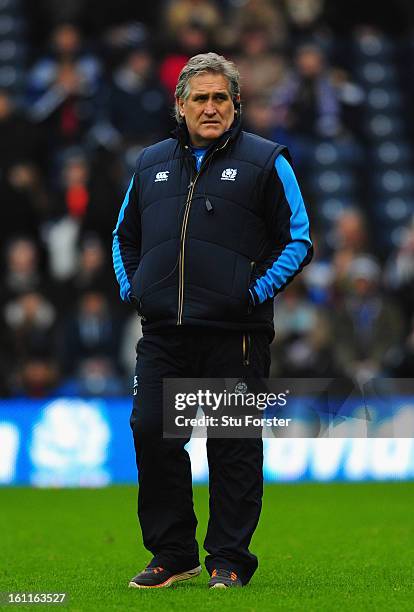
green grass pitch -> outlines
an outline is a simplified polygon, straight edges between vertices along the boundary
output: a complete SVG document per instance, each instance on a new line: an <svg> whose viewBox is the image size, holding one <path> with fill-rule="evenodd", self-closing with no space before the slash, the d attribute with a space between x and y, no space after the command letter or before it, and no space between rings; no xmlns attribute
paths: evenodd
<svg viewBox="0 0 414 612"><path fill-rule="evenodd" d="M164 589L143 591L127 588L128 579L145 566L149 556L141 544L135 516L136 492L133 486L116 486L99 490L37 490L25 488L0 488L0 592L66 592L69 600L65 606L53 605L54 609L77 611L184 611L210 612L283 610L287 611L388 610L393 611L414 610L414 482L392 483L284 484L266 486L262 518L251 547L259 555L260 566L249 586L243 589L208 591L206 570L198 578ZM195 487L195 503L199 521L199 541L202 545L207 519L207 487ZM33 610L46 608L40 604L7 606L8 610Z"/></svg>

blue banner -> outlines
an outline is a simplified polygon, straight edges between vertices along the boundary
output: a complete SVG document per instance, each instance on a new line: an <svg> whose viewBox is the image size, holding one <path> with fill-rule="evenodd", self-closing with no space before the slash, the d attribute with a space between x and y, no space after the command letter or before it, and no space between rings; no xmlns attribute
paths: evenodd
<svg viewBox="0 0 414 612"><path fill-rule="evenodd" d="M116 483L136 483L136 471L132 437L129 425L131 398L105 399L57 398L49 400L4 400L0 402L0 485L28 485L44 487L98 487ZM267 482L309 480L327 481L336 480L365 480L414 479L414 440L410 438L349 438L315 439L294 438L274 439L264 439L264 475ZM194 482L207 482L208 472L204 438L193 438L188 445L192 463Z"/></svg>

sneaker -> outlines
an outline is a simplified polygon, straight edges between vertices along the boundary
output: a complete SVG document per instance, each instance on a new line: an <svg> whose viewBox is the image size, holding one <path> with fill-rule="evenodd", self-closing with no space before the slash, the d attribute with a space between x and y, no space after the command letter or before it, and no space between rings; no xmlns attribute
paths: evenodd
<svg viewBox="0 0 414 612"><path fill-rule="evenodd" d="M161 567L152 567L148 566L140 573L133 578L129 583L129 587L134 588L164 588L169 587L174 583L196 577L200 574L202 570L201 565L195 568L184 572L175 574Z"/></svg>
<svg viewBox="0 0 414 612"><path fill-rule="evenodd" d="M232 587L242 587L242 583L235 572L230 570L222 569L214 569L212 573L208 584L209 588L218 588L222 589Z"/></svg>

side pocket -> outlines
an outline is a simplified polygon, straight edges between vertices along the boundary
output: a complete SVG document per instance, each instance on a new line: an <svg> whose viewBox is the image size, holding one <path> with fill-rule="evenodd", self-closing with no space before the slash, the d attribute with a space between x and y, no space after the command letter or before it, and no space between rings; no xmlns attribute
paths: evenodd
<svg viewBox="0 0 414 612"><path fill-rule="evenodd" d="M252 313L253 309L253 303L252 305L249 289L250 289L251 279L252 279L256 263L255 261L251 261L250 264L250 270L249 281L247 290L248 294L248 303L247 314L249 315Z"/></svg>
<svg viewBox="0 0 414 612"><path fill-rule="evenodd" d="M250 333L246 332L242 332L242 363L244 367L248 367L250 363L251 338Z"/></svg>
<svg viewBox="0 0 414 612"><path fill-rule="evenodd" d="M139 301L138 299L137 311L138 317L144 322L146 321L146 317L142 314L142 299L140 299Z"/></svg>
<svg viewBox="0 0 414 612"><path fill-rule="evenodd" d="M144 323L146 320L145 316L142 313L142 300L138 299L136 296L132 295L131 298L131 302L134 306L138 316Z"/></svg>

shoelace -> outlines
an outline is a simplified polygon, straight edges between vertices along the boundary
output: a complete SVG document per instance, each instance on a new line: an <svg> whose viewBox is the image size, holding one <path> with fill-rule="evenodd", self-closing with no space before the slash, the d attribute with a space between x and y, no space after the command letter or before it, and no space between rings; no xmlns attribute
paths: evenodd
<svg viewBox="0 0 414 612"><path fill-rule="evenodd" d="M232 571L224 569L214 569L212 573L212 578L217 577L229 578L232 581L236 581L238 577L236 573Z"/></svg>
<svg viewBox="0 0 414 612"><path fill-rule="evenodd" d="M159 566L157 567L146 567L144 571L149 573L153 573L156 574L161 572L165 569Z"/></svg>

